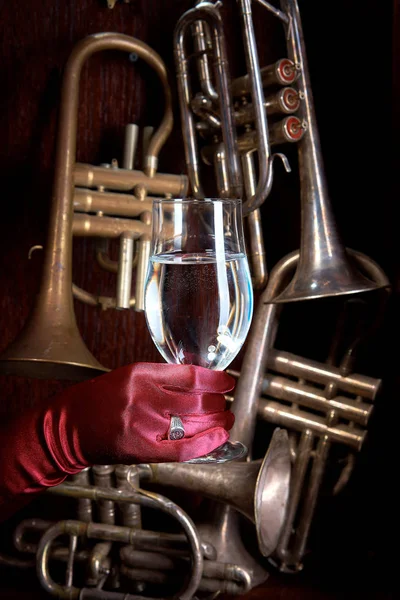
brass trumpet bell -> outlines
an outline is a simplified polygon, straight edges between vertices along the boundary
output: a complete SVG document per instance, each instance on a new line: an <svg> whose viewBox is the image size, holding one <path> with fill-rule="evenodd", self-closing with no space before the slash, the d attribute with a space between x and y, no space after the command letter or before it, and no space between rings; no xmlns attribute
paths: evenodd
<svg viewBox="0 0 400 600"><path fill-rule="evenodd" d="M284 523L289 493L291 467L289 441L286 430L275 429L265 459L249 462L235 462L213 465L212 470L208 465L181 463L164 463L147 465L147 477L152 483L184 489L201 494L216 501L225 503L238 511L255 524L260 551L265 556L269 556L277 546L281 530Z"/></svg>
<svg viewBox="0 0 400 600"><path fill-rule="evenodd" d="M105 367L101 365L91 353L85 344L79 332L76 322L72 304L72 297L67 299L60 308L42 302L40 294L34 311L25 327L17 338L6 350L0 358L0 372L4 374L43 379L63 379L73 381L80 381L91 378L108 371Z"/></svg>
<svg viewBox="0 0 400 600"><path fill-rule="evenodd" d="M352 263L345 249L339 240L335 241L333 232L329 234L329 239L321 239L325 234L326 229L325 222L321 222L320 229L324 229L324 233L315 232L315 239L319 241L310 247L307 240L308 247L301 249L297 268L293 278L289 284L281 294L275 298L270 299L275 303L282 303L352 294L375 290L384 286L366 278ZM311 238L307 235L308 240Z"/></svg>
<svg viewBox="0 0 400 600"><path fill-rule="evenodd" d="M316 118L303 34L298 6L296 0L282 0L281 5L290 22L291 34L288 43L288 54L293 63L301 66L297 83L298 90L303 98L298 116L300 120L307 123L307 131L298 144L301 191L301 234L300 255L296 272L292 280L284 291L276 297L269 297L268 302L281 303L364 292L378 289L383 286L364 277L351 263L338 232L330 203Z"/></svg>

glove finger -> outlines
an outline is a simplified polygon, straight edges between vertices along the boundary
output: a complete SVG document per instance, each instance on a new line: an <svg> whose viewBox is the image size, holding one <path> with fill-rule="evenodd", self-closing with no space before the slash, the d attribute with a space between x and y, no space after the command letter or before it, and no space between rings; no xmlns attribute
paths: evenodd
<svg viewBox="0 0 400 600"><path fill-rule="evenodd" d="M230 430L234 423L235 418L233 412L225 410L227 411L211 413L204 415L186 415L182 416L182 421L185 431L185 437L189 438L207 430L217 427L221 427L226 430Z"/></svg>
<svg viewBox="0 0 400 600"><path fill-rule="evenodd" d="M191 365L158 364L144 363L136 363L133 368L134 371L140 369L145 376L147 374L149 380L164 388L178 391L182 390L204 392L225 393L232 390L235 385L235 379L223 371L214 371L203 367Z"/></svg>
<svg viewBox="0 0 400 600"><path fill-rule="evenodd" d="M160 442L159 446L161 451L162 457L158 462L181 462L202 456L211 452L226 442L229 438L229 434L224 428L216 427L197 434L190 438L184 438L178 441L164 440Z"/></svg>
<svg viewBox="0 0 400 600"><path fill-rule="evenodd" d="M154 398L154 402L155 406L159 405L158 408L159 412L165 416L174 415L179 415L177 416L192 414L202 415L206 413L211 413L225 411L226 407L226 400L223 394L205 392L185 391L174 389L166 389L163 385L162 394L158 399Z"/></svg>

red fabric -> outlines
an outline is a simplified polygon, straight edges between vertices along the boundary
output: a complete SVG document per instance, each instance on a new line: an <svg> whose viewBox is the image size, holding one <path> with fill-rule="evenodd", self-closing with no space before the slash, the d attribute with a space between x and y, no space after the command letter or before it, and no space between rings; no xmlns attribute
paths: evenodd
<svg viewBox="0 0 400 600"><path fill-rule="evenodd" d="M223 394L233 389L234 379L223 372L213 371L198 366L143 363L136 363L69 388L57 396L26 412L9 423L2 423L0 430L0 518L19 504L20 497L60 483L70 474L75 473L92 464L131 464L145 462L166 462L183 461L208 453L229 439L228 431L233 425L234 415L225 409L225 399ZM184 424L185 438L171 442L167 438L171 415L179 416Z"/></svg>

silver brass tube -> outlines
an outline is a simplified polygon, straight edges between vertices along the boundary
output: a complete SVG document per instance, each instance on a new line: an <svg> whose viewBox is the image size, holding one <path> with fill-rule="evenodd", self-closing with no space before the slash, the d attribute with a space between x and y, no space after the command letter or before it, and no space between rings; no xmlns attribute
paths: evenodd
<svg viewBox="0 0 400 600"><path fill-rule="evenodd" d="M221 197L227 197L229 194L229 181L227 165L227 158L225 148L223 143L219 143L215 152L214 153L214 166L216 177L216 181L218 192Z"/></svg>
<svg viewBox="0 0 400 600"><path fill-rule="evenodd" d="M280 403L264 399L260 399L259 404L258 413L261 418L276 425L302 432L305 428L314 432L320 436L324 436L331 441L343 444L358 451L361 449L366 437L366 431L353 427L343 425L331 427L326 424L326 418L317 416L293 407L284 408Z"/></svg>
<svg viewBox="0 0 400 600"><path fill-rule="evenodd" d="M249 240L250 250L249 255L252 274L252 283L254 289L263 289L266 285L268 276L267 271L261 216L260 210L256 209L249 214L247 218L247 225L249 232ZM256 177L254 160L252 153L246 153L242 158L242 162L244 185L247 199L253 197L256 190Z"/></svg>
<svg viewBox="0 0 400 600"><path fill-rule="evenodd" d="M142 530L143 534L140 539L135 540L135 548L151 552L157 551L166 553L170 556L190 557L190 548L185 534L157 532ZM52 521L47 521L40 519L24 519L17 527L14 532L13 539L15 548L20 552L36 554L37 548L37 544L29 542L24 538L26 531L34 532L41 534L56 523ZM216 554L215 550L211 544L201 540L201 548L203 556L209 560L214 562L216 558ZM129 552L130 546L124 546L120 551ZM99 500L98 503L107 502L114 504L114 501L108 500ZM61 551L59 558L63 560Z"/></svg>
<svg viewBox="0 0 400 600"><path fill-rule="evenodd" d="M78 519L84 522L92 522L92 503L90 499L83 498L79 498L77 502L78 505L77 512ZM71 476L72 481L77 485L81 485L86 486L90 484L89 476L90 468L88 467L77 473Z"/></svg>
<svg viewBox="0 0 400 600"><path fill-rule="evenodd" d="M95 487L112 488L112 476L114 472L114 465L94 465L92 468ZM107 500L99 500L98 505L99 515L101 522L109 524L115 524L115 507L114 502Z"/></svg>
<svg viewBox="0 0 400 600"><path fill-rule="evenodd" d="M152 198L148 198L143 201L139 201L135 196L126 194L108 192L108 191L101 192L84 188L75 188L74 193L74 211L79 212L88 213L92 212L94 213L101 212L105 215L109 215L125 217L137 217L145 211L152 211Z"/></svg>
<svg viewBox="0 0 400 600"><path fill-rule="evenodd" d="M268 369L286 375L312 382L327 385L332 382L336 385L338 389L348 392L356 396L361 396L371 401L375 399L381 387L382 380L358 374L350 374L346 376L342 375L339 368L334 366L301 357L291 353L273 349L270 353L268 360Z"/></svg>
<svg viewBox="0 0 400 600"><path fill-rule="evenodd" d="M292 478L288 509L284 526L276 552L277 556L284 562L286 558L288 544L294 528L294 523L296 516L297 509L300 499L313 447L314 435L310 430L306 429L302 432L296 453L296 460L292 474Z"/></svg>
<svg viewBox="0 0 400 600"><path fill-rule="evenodd" d="M218 501L229 504L246 516L251 521L255 522L254 501L254 493L257 477L260 470L261 461L253 461L249 464L235 461L228 465L222 464L215 464L211 474L208 466L174 463L150 464L150 482L157 484L184 489L193 490L205 496ZM235 481L243 484L237 486L234 493Z"/></svg>
<svg viewBox="0 0 400 600"><path fill-rule="evenodd" d="M212 77L207 52L212 49L210 34L207 23L200 21L195 21L191 28L193 39L194 52L198 55L197 61L200 86L204 94L211 100L216 103L218 103L218 95L212 83Z"/></svg>
<svg viewBox="0 0 400 600"><path fill-rule="evenodd" d="M264 107L265 102L262 84L262 79L260 71L252 14L251 0L238 0L239 11L242 22L242 28L243 42L250 90L252 96L257 144L258 166L258 177L257 186L254 195L246 199L243 205L243 214L247 215L254 210L260 207L269 194L272 186L273 177L267 117Z"/></svg>
<svg viewBox="0 0 400 600"><path fill-rule="evenodd" d="M120 237L119 258L119 265L117 277L116 306L118 310L130 308L132 276L132 269L134 249L134 239L131 233L124 232Z"/></svg>
<svg viewBox="0 0 400 600"><path fill-rule="evenodd" d="M192 564L192 573L184 589L180 593L179 597L183 600L191 600L200 582L203 569L203 557L201 544L195 527L192 521L182 509L170 500L158 494L154 494L138 488L136 491L129 492L121 489L111 489L63 484L48 489L49 494L97 500L101 499L119 502L136 503L165 512L176 519L183 529L190 545L193 559ZM37 557L37 573L42 586L51 593L55 594L66 591L51 579L47 566L52 542L60 535L66 533L76 535L84 535L89 538L94 538L131 544L137 539L147 539L158 535L153 532L144 532L142 529L95 523L86 524L74 521L61 521L45 533L40 542ZM80 590L72 587L68 590L69 598L77 598Z"/></svg>
<svg viewBox="0 0 400 600"><path fill-rule="evenodd" d="M14 531L13 540L14 547L20 552L25 553L31 553L35 554L37 550L37 543L30 542L25 539L26 532L38 532L41 534L54 524L54 522L41 519L23 519L18 525Z"/></svg>
<svg viewBox="0 0 400 600"><path fill-rule="evenodd" d="M233 118L233 109L228 79L227 56L222 20L217 6L209 2L201 2L193 8L184 13L179 20L174 31L174 38L175 60L183 137L185 141L185 154L187 167L193 195L200 198L204 197L199 178L199 159L194 121L190 105L192 98L185 40L188 29L195 22L202 21L206 23L210 32L214 54L213 62L215 77L216 89L220 106L220 112L223 117L222 122L222 135L227 157L230 197L235 198L242 198L242 186L240 165L236 142L236 133Z"/></svg>
<svg viewBox="0 0 400 600"><path fill-rule="evenodd" d="M123 563L121 566L121 574L134 581L147 581L145 582L161 585L170 585L175 583L178 579L176 574L172 574L171 571L166 571L158 570L154 565L152 569L151 561L147 568L140 565L134 567L129 567ZM242 586L228 578L223 579L202 577L197 591L202 592L215 593L217 592L226 594L239 595L243 594L245 590ZM220 563L225 567L230 566ZM156 564L157 559L154 560Z"/></svg>
<svg viewBox="0 0 400 600"><path fill-rule="evenodd" d="M294 537L294 546L292 551L285 561L287 565L292 565L297 568L304 554L311 524L315 509L321 484L326 468L326 464L330 447L330 440L329 436L323 436L319 441L316 449L311 472L309 484L302 508L299 522Z"/></svg>
<svg viewBox="0 0 400 600"><path fill-rule="evenodd" d="M263 303L263 296L271 290L275 292L282 288L297 262L297 256L293 255L285 258L278 263L271 272L268 284L260 299L247 340L247 349L242 363L241 376L238 381L235 391L235 397L232 407L235 417L235 422L231 432L231 438L243 442L250 449L253 442L258 406L258 401L261 394L262 381L267 366L268 354L274 344L277 331L279 307L273 304L269 305Z"/></svg>
<svg viewBox="0 0 400 600"><path fill-rule="evenodd" d="M321 391L312 387L285 378L272 375L268 375L264 378L262 390L264 395L273 397L273 398L295 403L301 406L319 411L325 414L331 410L335 410L337 416L354 422L360 425L366 426L374 408L369 404L352 400L342 396L337 396L327 399Z"/></svg>
<svg viewBox="0 0 400 600"><path fill-rule="evenodd" d="M128 494L132 489L132 487L128 480L128 473L129 473L132 481L139 489L139 474L136 467L131 466L121 465L117 465L115 472L118 488L127 492ZM140 505L133 503L126 503L124 502L120 504L120 509L122 517L122 524L125 526L137 528L141 528L141 514Z"/></svg>
<svg viewBox="0 0 400 600"><path fill-rule="evenodd" d="M81 588L79 596L79 600L160 600L160 598L156 598L147 596L145 597L140 595L126 593L105 591L101 589L93 588Z"/></svg>
<svg viewBox="0 0 400 600"><path fill-rule="evenodd" d="M361 425L366 426L373 411L373 407L369 404L352 400L349 398L341 396L336 396L330 399L326 398L321 390L287 378L276 376L268 373L263 379L262 390L263 395L293 403L322 412L325 414L334 408L338 416ZM240 374L239 372L227 369L227 372L235 377L239 378Z"/></svg>
<svg viewBox="0 0 400 600"><path fill-rule="evenodd" d="M163 554L159 552L149 552L137 550L130 546L124 546L120 552L120 556L123 563L126 567L132 567L138 572L134 572L127 573L128 577L131 575L136 579L150 581L153 574L158 575L157 571L180 571L191 557L187 552L185 556L177 557ZM205 560L203 568L203 576L199 587L199 591L204 590L203 586L205 577L207 580L214 579L213 584L216 590L227 592L228 588L226 586L232 586L232 582L236 582L235 594L245 593L248 587L247 576L239 566L220 562L213 560L209 561ZM151 577L144 576L142 569L148 569L148 575Z"/></svg>
<svg viewBox="0 0 400 600"><path fill-rule="evenodd" d="M188 187L188 180L186 176L182 175L178 175L157 173L151 178L142 171L119 169L111 169L103 167L80 163L76 163L73 168L73 179L75 186L86 188L93 188L104 187L110 190L121 191L131 191L138 185L144 185L149 194L164 195L169 195L180 197L187 195Z"/></svg>

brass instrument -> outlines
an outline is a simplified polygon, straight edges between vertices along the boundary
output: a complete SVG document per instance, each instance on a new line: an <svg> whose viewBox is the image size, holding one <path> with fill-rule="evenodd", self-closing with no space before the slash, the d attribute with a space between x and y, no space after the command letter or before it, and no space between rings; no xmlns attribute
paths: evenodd
<svg viewBox="0 0 400 600"><path fill-rule="evenodd" d="M217 551L206 537L201 538L195 525L184 511L164 496L144 490L139 484L148 481L166 486L172 486L202 494L233 507L256 524L259 543L266 555L270 554L277 544L285 516L289 490L290 456L286 431L276 429L264 460L250 463L226 463L210 470L209 466L173 463L152 465L124 466L97 465L73 476L66 482L48 490L48 494L77 499L77 520L61 520L56 523L35 519L28 519L20 523L14 534L15 549L24 555L36 554L36 568L40 582L47 592L60 598L131 598L129 594L113 591L123 586L120 578L131 580L142 594L148 585L176 585L187 579L183 588L176 597L190 599L195 592L242 594L253 587L253 573L241 564L218 560ZM140 507L156 508L172 516L184 530L184 534L151 531L142 529ZM65 585L55 582L50 573L50 564L56 561L67 562ZM86 588L74 587L74 568L80 564L86 565ZM27 559L24 566L21 558L0 556L1 562L18 567L32 567L32 561ZM61 545L57 540L66 534L70 539L69 547ZM112 550L114 544L120 545L118 558ZM38 542L32 542L32 535L40 536ZM112 485L115 477L117 487Z"/></svg>
<svg viewBox="0 0 400 600"><path fill-rule="evenodd" d="M282 302L365 291L389 286L386 276L370 258L353 251L346 251L339 240L327 194L297 4L295 0L282 0L282 11L263 0L257 0L286 26L290 56L260 69L256 50L250 0L238 0L248 73L233 81L230 88L222 19L216 4L202 0L179 20L175 33L176 66L188 175L194 196L203 197L200 173L200 160L214 165L220 196L244 196L249 229L255 287L265 288L267 277L259 208L269 194L273 180L271 146L288 142L299 143L303 213L301 250L282 259L272 271L256 312L232 406L236 420L231 436L252 448L257 417L301 434L300 442L280 431L274 434L266 459L213 468L188 465L95 466L48 492L77 499L78 521L23 522L15 533L16 548L39 555L38 573L43 586L51 593L77 598L137 598L117 591L122 577L134 582L136 593L143 594L148 584L168 585L176 582L173 575L192 563L191 575L180 597L189 598L196 592L243 594L269 577L260 556L255 558L240 535L239 521L243 516L256 525L260 555L273 558L284 570L299 570L331 444L336 443L349 447L349 454L361 450L379 381L349 371L348 365L326 366L274 349ZM127 292L135 245L142 244L138 264L145 265L149 201L147 194L185 195L188 181L184 177L156 173L156 157L170 129L170 102L165 71L158 58L145 44L117 34L99 34L81 43L71 57L64 86L61 125L51 226L42 288L34 313L21 342L9 349L0 368L33 376L83 378L105 370L87 350L77 329L72 307L71 234L121 237L119 300L97 299L74 287L74 295L94 305L140 307L140 289L133 302ZM158 132L151 138L143 171L132 171L132 160L123 169L76 164L75 153L78 78L68 81L92 52L110 48L137 52L153 66L163 81L166 97L166 115ZM146 481L197 492L212 499L207 522L194 525L181 509L160 495L141 490ZM187 535L145 531L141 524L141 509L151 506L167 510L175 516ZM201 94L192 98L186 42L190 30L193 35ZM53 581L48 568L51 560L67 562L66 585ZM74 586L74 568L80 563L88 567L89 576L83 590ZM291 531L304 493L307 506L293 535ZM42 536L37 546L28 544L24 537L26 529ZM97 259L106 267L116 270L101 247ZM71 537L69 548L53 542L63 533ZM112 548L116 543L123 544L117 561L113 560ZM290 443L294 467L289 495ZM311 459L313 464L307 488L305 474ZM206 142L199 153L197 139L199 133ZM89 218L81 215L86 212L100 213ZM127 157L135 143L127 143ZM278 155L288 170L286 157ZM272 93L268 86L283 88ZM344 471L341 486L350 472ZM55 268L63 264L61 275Z"/></svg>
<svg viewBox="0 0 400 600"><path fill-rule="evenodd" d="M73 288L75 297L95 306L143 309L143 285L149 254L151 195L183 196L187 189L187 178L183 176L157 173L158 155L173 126L171 95L164 62L147 44L128 36L115 33L102 33L89 36L76 45L67 63L63 83L52 204L41 286L31 315L21 334L0 358L0 372L31 377L79 380L107 371L92 355L81 338L76 322L73 306ZM137 134L135 127L130 125L127 129L123 170L114 165L98 166L76 163L76 145L80 74L84 63L94 54L105 50L118 50L128 53L135 53L155 70L163 86L165 101L165 111L161 124L149 140L144 159L143 171L132 170ZM98 253L98 259L104 268L118 272L116 298L98 298L72 285L72 236L93 236L109 239L120 238L120 256L118 265L112 263L102 249ZM137 248L137 281L135 298L131 298L131 280L135 244Z"/></svg>
<svg viewBox="0 0 400 600"><path fill-rule="evenodd" d="M78 379L90 377L105 370L88 351L77 329L72 302L73 296L94 306L140 307L140 295L137 285L135 302L128 293L135 244L139 249L138 267L145 269L149 230L148 214L151 201L147 194L185 195L187 184L186 177L156 173L158 154L172 126L171 100L164 66L159 57L143 43L118 34L97 34L84 40L76 46L68 62L64 79L52 211L42 284L33 314L25 330L0 361L4 372L33 376ZM243 593L265 578L265 571L251 559L249 563L238 553L226 553L221 561L212 543L200 540L199 534L180 509L162 497L140 490L140 479L155 479L154 466L140 467L97 465L72 477L72 481L50 489L49 494L77 497L78 520L49 523L35 519L20 525L15 534L15 547L22 551L35 554L39 579L47 591L60 597L101 598L121 597L117 591L119 576L132 580L137 591L142 592L147 584L166 584L176 572L181 573L180 560L193 564L192 575L179 597L190 598L196 589L211 592ZM166 100L165 115L160 127L149 139L143 171L133 171L134 148L137 142L137 130L131 125L127 128L123 170L115 164L98 166L75 163L79 76L84 61L95 52L105 49L118 49L136 53L153 66L163 83ZM190 465L175 465L171 478L166 465L158 465L157 477L172 486L179 473L179 485L209 496L232 507L233 519L239 510L256 525L260 547L266 556L275 549L283 523L289 493L290 459L288 439L285 432L277 430L263 462L226 466L211 473L208 468ZM104 238L121 237L117 300L95 297L72 285L72 235L91 235ZM183 526L190 542L190 547L178 536L143 531L141 507L158 507L174 515ZM65 585L54 582L48 569L49 559L65 561L68 565ZM74 587L74 565L87 562L89 574L85 589ZM98 246L97 260L105 268L116 270L103 247ZM42 536L37 545L25 542L24 533L28 531ZM123 544L119 562L112 562L113 548L118 542ZM184 555L171 563L172 550L183 543ZM59 545L58 537L65 534L71 537L69 549ZM21 559L1 556L1 562L23 566ZM239 486L246 494L235 495L234 480ZM238 539L230 550L241 550ZM96 541L91 543L79 542L79 538ZM204 567L203 554L209 559ZM105 583L109 589L103 592Z"/></svg>
<svg viewBox="0 0 400 600"><path fill-rule="evenodd" d="M352 294L376 289L387 284L368 280L352 261L341 241L331 208L325 175L308 68L300 15L297 0L281 0L280 18L285 26L288 54L293 63L299 66L299 73L296 84L302 98L299 111L299 118L307 122L307 133L298 142L299 166L301 189L301 245L298 265L294 276L285 290L282 290L278 296L267 295L266 300L276 302L289 302L314 298ZM269 11L270 7L269 2L261 2Z"/></svg>
<svg viewBox="0 0 400 600"><path fill-rule="evenodd" d="M202 197L199 154L197 147L196 130L211 143L202 148L201 156L206 164L214 164L218 191L221 196L236 193L237 187L230 184L231 179L228 169L233 167L237 178L238 154L241 160L244 191L243 213L248 216L250 254L254 288L264 289L267 279L267 273L260 215L257 211L271 191L273 180L273 158L278 155L284 163L286 170L290 170L286 157L281 154L271 155L271 146L291 142L298 144L301 179L302 223L302 239L299 266L288 288L277 298L268 297L268 301L286 302L304 299L349 294L376 289L377 284L367 280L356 268L340 239L331 208L325 177L298 6L293 0L282 1L280 10L264 0L257 1L283 24L286 36L288 57L260 69L253 26L251 0L237 0L238 10L241 19L247 74L232 81L229 92L235 103L220 95L227 85L214 89L209 57L210 51L215 53L219 71L225 70L227 80L229 73L225 53L217 51L225 42L220 23L219 4L202 0L180 19L175 40L179 96L189 178L194 194ZM193 98L188 80L188 59L182 39L182 28L187 28L191 23L201 91ZM219 28L219 45L210 29L216 22ZM255 174L254 154L258 155L258 181ZM240 135L235 131L238 126L245 130ZM232 134L228 145L226 141L229 132ZM195 121L193 114L202 120ZM286 115L277 120L276 115ZM267 116L275 119L268 122Z"/></svg>
<svg viewBox="0 0 400 600"><path fill-rule="evenodd" d="M326 365L274 349L279 322L281 305L267 302L268 297L279 294L293 274L299 259L299 253L293 253L277 264L271 272L269 283L261 296L235 392L233 405L237 420L246 431L251 431L257 417L302 434L297 445L291 436L294 463L288 512L282 535L276 551L276 559L282 570L290 571L302 569L302 560L331 443L339 443L348 447L350 453L361 450L366 435L364 428L368 423L372 410L370 404L378 393L381 381L351 372L351 354L347 354L339 367ZM363 254L351 251L351 255L369 278L381 287L389 285L386 276L377 264ZM345 483L350 475L351 468L344 471L339 487ZM312 459L313 466L308 484L306 480L307 466ZM346 397L337 395L338 390L345 391ZM293 534L294 518L298 518L297 525ZM317 449L313 450L314 440L318 440ZM293 382L292 377L299 378L299 383ZM314 385L324 385L323 391ZM284 400L284 404L269 399ZM300 504L302 512L298 515ZM304 406L312 411L305 411ZM350 466L354 459L349 459Z"/></svg>

